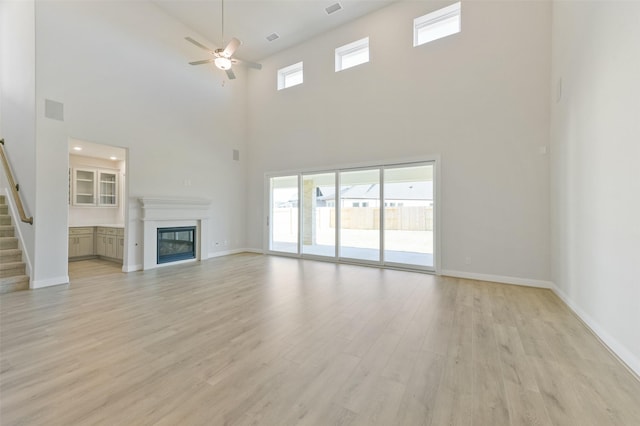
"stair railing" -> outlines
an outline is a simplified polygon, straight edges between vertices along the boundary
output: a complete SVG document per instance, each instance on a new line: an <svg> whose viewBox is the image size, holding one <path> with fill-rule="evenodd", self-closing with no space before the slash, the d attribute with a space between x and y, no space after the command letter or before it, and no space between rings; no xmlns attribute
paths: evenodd
<svg viewBox="0 0 640 426"><path fill-rule="evenodd" d="M33 217L27 217L24 210L23 204L20 197L19 192L19 185L15 183L7 158L4 147L5 140L0 138L0 153L2 158L3 166L5 170L7 177L9 185L11 188L12 192L20 217L21 221L29 224L33 225Z"/></svg>

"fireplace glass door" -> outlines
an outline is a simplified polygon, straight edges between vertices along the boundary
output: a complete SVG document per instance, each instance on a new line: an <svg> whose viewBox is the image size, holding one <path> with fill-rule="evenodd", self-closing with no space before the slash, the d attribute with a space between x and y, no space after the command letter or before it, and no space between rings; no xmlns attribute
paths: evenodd
<svg viewBox="0 0 640 426"><path fill-rule="evenodd" d="M157 263L159 264L196 258L195 239L195 227L175 227L171 228L158 228L157 241Z"/></svg>

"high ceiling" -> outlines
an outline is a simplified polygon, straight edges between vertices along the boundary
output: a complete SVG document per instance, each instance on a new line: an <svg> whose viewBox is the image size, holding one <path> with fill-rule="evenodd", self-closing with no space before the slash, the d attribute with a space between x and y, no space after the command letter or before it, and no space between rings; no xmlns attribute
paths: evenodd
<svg viewBox="0 0 640 426"><path fill-rule="evenodd" d="M398 0L339 0L342 9L328 15L324 8L334 5L337 0L224 0L224 41L228 42L231 37L237 37L243 44L235 55L239 58L256 62L288 47L292 46L345 23L351 21ZM220 0L152 0L155 4L188 27L205 37L215 45L209 48L224 47L221 38L221 8L222 4ZM275 32L281 37L273 42L267 41L266 37Z"/></svg>

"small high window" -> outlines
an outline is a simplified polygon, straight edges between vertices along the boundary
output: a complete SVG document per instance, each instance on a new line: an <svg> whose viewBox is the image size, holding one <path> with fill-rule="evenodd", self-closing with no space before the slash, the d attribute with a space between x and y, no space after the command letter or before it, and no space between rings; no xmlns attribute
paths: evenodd
<svg viewBox="0 0 640 426"><path fill-rule="evenodd" d="M362 64L369 62L369 38L367 37L340 47L335 50L335 70L336 72Z"/></svg>
<svg viewBox="0 0 640 426"><path fill-rule="evenodd" d="M457 33L461 31L461 3L459 2L414 19L414 47Z"/></svg>
<svg viewBox="0 0 640 426"><path fill-rule="evenodd" d="M303 82L303 62L300 62L278 70L278 74L277 89L280 90L304 83Z"/></svg>

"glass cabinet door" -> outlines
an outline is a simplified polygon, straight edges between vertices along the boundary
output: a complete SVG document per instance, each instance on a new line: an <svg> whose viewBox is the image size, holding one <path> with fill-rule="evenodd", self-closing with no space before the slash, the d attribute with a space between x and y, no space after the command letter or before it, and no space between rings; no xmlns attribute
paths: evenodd
<svg viewBox="0 0 640 426"><path fill-rule="evenodd" d="M115 172L111 172L99 171L99 206L117 206L117 175Z"/></svg>
<svg viewBox="0 0 640 426"><path fill-rule="evenodd" d="M73 196L74 205L95 205L96 174L95 170L74 169L74 198Z"/></svg>

